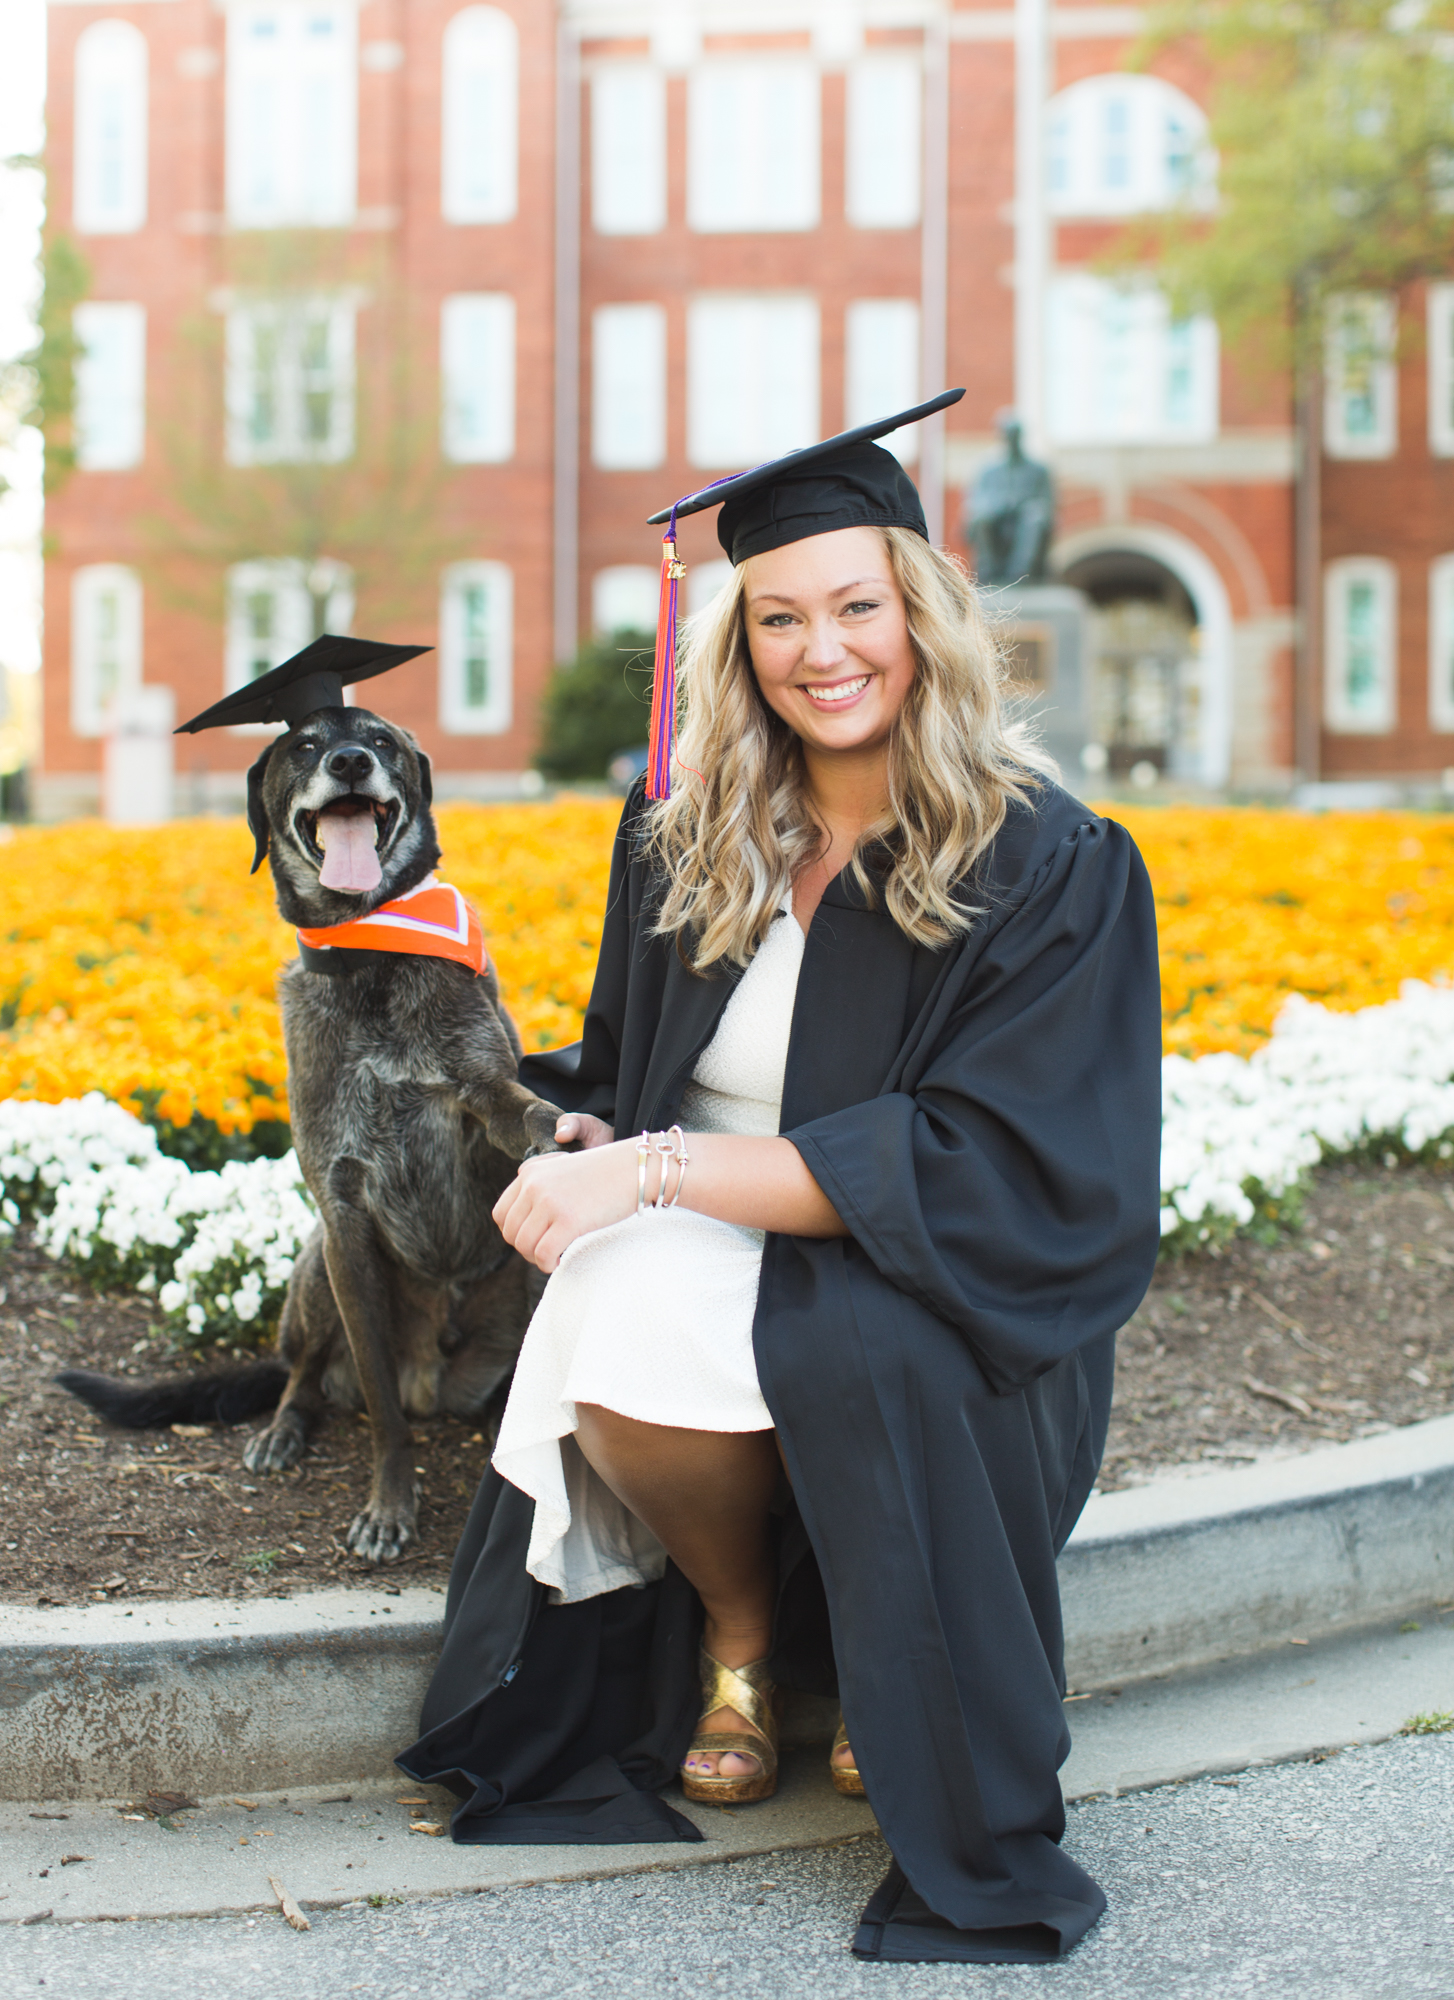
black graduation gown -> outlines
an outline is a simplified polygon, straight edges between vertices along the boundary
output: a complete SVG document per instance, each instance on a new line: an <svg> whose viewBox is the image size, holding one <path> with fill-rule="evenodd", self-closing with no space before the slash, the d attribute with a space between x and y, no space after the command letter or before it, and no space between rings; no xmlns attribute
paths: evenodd
<svg viewBox="0 0 1454 2000"><path fill-rule="evenodd" d="M792 1023L781 1124L851 1232L839 1240L767 1236L753 1336L759 1379L792 1475L782 1526L774 1671L781 1684L841 1696L854 1754L896 1864L865 1910L853 1949L881 1960L1033 1961L1057 1955L1081 1938L1105 1907L1100 1889L1058 1846L1066 1823L1057 1772L1068 1751L1056 1558L1091 1490L1105 1439L1116 1333L1144 1295L1159 1241L1160 1019L1154 910L1144 866L1127 832L1052 787L1011 813L976 871L972 900L986 909L964 941L938 952L917 947L842 874L829 886L806 939ZM455 1840L504 1843L694 1839L697 1831L663 1799L695 1724L698 1604L682 1576L557 1607L523 1569L533 1503L488 1472L451 1576L443 1652L404 1771L461 1793ZM579 1047L528 1060L522 1074L551 1100L608 1117L620 1133L669 1125L735 982L732 973L698 977L651 931L653 879L637 843L640 791L622 814L595 987ZM644 1298L641 1311L688 1315L691 1298Z"/></svg>

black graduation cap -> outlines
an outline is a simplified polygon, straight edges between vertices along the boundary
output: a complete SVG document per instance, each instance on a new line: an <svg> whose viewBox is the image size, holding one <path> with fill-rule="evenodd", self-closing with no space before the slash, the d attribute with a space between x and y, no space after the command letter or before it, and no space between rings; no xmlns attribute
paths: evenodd
<svg viewBox="0 0 1454 2000"><path fill-rule="evenodd" d="M735 565L753 555L822 533L854 525L905 526L927 538L927 525L917 490L895 457L873 441L960 402L966 390L957 387L904 411L849 430L765 464L715 482L648 517L652 526L719 505L718 538Z"/></svg>
<svg viewBox="0 0 1454 2000"><path fill-rule="evenodd" d="M433 648L392 644L324 633L295 655L179 726L177 733L193 733L216 727L284 722L291 730L319 709L343 706L344 687L386 672Z"/></svg>
<svg viewBox="0 0 1454 2000"><path fill-rule="evenodd" d="M961 401L966 390L956 387L899 413L862 425L744 472L720 479L647 517L650 525L666 524L645 794L654 801L669 798L675 727L676 624L679 583L685 572L675 550L677 518L719 506L718 539L735 566L755 554L851 526L903 526L928 539L927 523L917 489L896 458L873 441L902 427L922 420Z"/></svg>

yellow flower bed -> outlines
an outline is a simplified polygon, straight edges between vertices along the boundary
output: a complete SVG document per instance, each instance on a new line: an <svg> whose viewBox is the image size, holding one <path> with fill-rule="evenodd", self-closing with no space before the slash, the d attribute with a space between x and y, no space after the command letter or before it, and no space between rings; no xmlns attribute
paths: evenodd
<svg viewBox="0 0 1454 2000"><path fill-rule="evenodd" d="M247 877L252 845L242 822L201 820L145 831L114 831L94 822L20 831L0 846L0 1095L59 1100L94 1088L135 1110L154 1095L164 1116L182 1125L196 1114L233 1133L287 1114L285 1072L275 997L276 973L292 954L292 936L276 915L268 873ZM1160 919L1166 1048L1193 1055L1224 1047L1245 1053L1265 1038L1285 995L1298 991L1345 1010L1393 997L1402 978L1454 975L1454 820L1411 814L1305 816L1265 810L1109 807L1137 838L1153 875ZM529 1048L573 1039L590 989L618 803L566 797L541 805L446 806L438 813L447 876L477 902L507 1000Z"/></svg>
<svg viewBox="0 0 1454 2000"><path fill-rule="evenodd" d="M92 821L17 832L0 850L0 1095L57 1101L95 1088L134 1111L154 1092L162 1115L180 1126L198 1114L230 1134L287 1114L285 1067L275 990L279 969L294 953L293 935L277 915L267 869L249 879L252 839L240 821L193 820L154 830L117 831ZM438 811L445 874L477 904L507 1002L529 1048L557 1045L576 1034L594 970L618 801L563 798L550 804L488 807L446 806Z"/></svg>
<svg viewBox="0 0 1454 2000"><path fill-rule="evenodd" d="M1454 819L1409 813L1308 815L1250 808L1139 808L1117 805L1103 809L1130 830L1145 857L1155 889L1160 936L1165 1049L1193 1056L1224 1048L1247 1054L1265 1039L1286 996L1298 992L1342 1012L1394 998L1406 977L1434 980L1454 976Z"/></svg>

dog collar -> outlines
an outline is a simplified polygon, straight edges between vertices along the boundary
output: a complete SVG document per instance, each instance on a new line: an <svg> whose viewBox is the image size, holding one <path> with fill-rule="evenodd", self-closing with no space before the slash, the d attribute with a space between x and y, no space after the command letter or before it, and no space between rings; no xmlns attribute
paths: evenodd
<svg viewBox="0 0 1454 2000"><path fill-rule="evenodd" d="M475 909L455 887L430 876L413 890L363 916L336 926L298 929L299 958L307 969L328 973L352 971L359 960L335 959L333 953L403 954L441 958L463 964L478 976L488 968L481 921Z"/></svg>

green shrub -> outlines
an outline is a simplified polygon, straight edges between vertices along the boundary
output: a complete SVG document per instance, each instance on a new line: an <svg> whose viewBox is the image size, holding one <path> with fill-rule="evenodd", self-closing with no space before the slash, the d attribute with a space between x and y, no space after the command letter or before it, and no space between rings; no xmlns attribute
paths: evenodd
<svg viewBox="0 0 1454 2000"><path fill-rule="evenodd" d="M534 762L543 775L556 780L605 778L610 760L619 753L645 745L648 733L654 647L651 635L625 631L585 642L574 659L557 667L548 685L542 706L542 740Z"/></svg>

